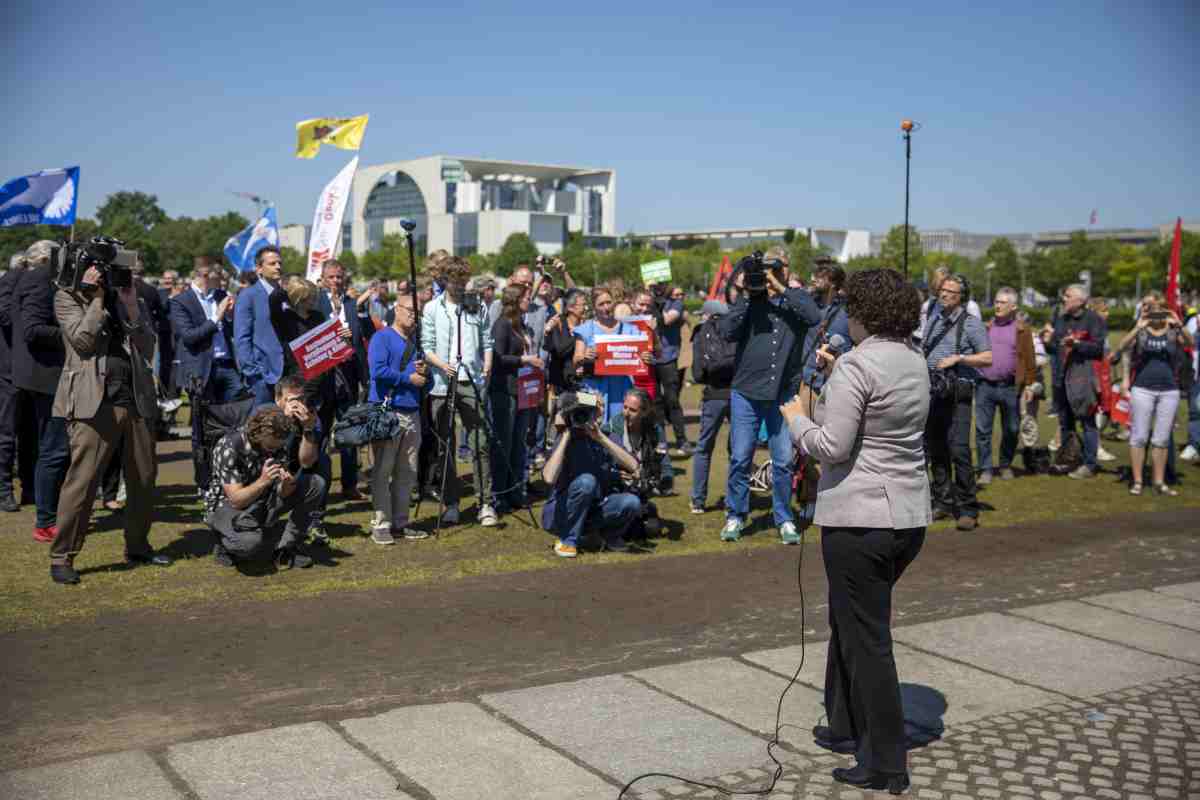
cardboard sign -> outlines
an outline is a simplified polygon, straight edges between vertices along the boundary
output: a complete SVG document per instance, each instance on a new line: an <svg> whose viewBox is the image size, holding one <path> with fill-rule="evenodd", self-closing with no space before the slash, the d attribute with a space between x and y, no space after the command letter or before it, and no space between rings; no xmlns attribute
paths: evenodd
<svg viewBox="0 0 1200 800"><path fill-rule="evenodd" d="M643 375L648 374L649 369L642 359L642 355L650 351L650 338L644 334L629 335L604 334L593 337L596 351L594 374L598 376L620 375L627 376Z"/></svg>
<svg viewBox="0 0 1200 800"><path fill-rule="evenodd" d="M624 317L618 321L637 327L648 336L653 336L653 329L651 326L652 317L648 315L636 315L632 316Z"/></svg>
<svg viewBox="0 0 1200 800"><path fill-rule="evenodd" d="M540 407L545 395L545 378L543 370L534 367L522 367L518 369L517 388L518 410L532 409Z"/></svg>
<svg viewBox="0 0 1200 800"><path fill-rule="evenodd" d="M652 284L663 283L667 283L671 281L671 267L669 258L645 263L641 265L641 272L643 283L648 286Z"/></svg>
<svg viewBox="0 0 1200 800"><path fill-rule="evenodd" d="M339 319L333 318L312 329L289 343L290 348L301 370L302 377L306 380L312 380L355 355L349 342L342 338L342 326Z"/></svg>

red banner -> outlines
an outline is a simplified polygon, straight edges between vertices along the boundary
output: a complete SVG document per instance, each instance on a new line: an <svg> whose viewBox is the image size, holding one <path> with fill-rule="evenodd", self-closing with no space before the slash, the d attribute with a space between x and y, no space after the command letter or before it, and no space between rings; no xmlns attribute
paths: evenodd
<svg viewBox="0 0 1200 800"><path fill-rule="evenodd" d="M732 274L732 265L727 255L723 257L721 265L715 274L706 299L713 299L724 300L724 286L726 279Z"/></svg>
<svg viewBox="0 0 1200 800"><path fill-rule="evenodd" d="M594 337L594 345L597 353L594 374L599 376L614 375L631 376L648 373L648 367L642 359L644 353L650 352L650 338L642 334L636 335L614 335L602 334Z"/></svg>
<svg viewBox="0 0 1200 800"><path fill-rule="evenodd" d="M545 379L543 371L535 367L522 367L518 370L517 387L518 410L525 410L539 407L545 397Z"/></svg>
<svg viewBox="0 0 1200 800"><path fill-rule="evenodd" d="M1181 321L1184 319L1183 309L1180 301L1179 288L1182 230L1182 220L1178 217L1171 252L1165 297L1168 308L1176 314Z"/></svg>
<svg viewBox="0 0 1200 800"><path fill-rule="evenodd" d="M339 319L333 318L317 326L289 343L290 348L301 370L304 380L312 380L339 364L352 358L354 353L350 343L342 337L342 327Z"/></svg>

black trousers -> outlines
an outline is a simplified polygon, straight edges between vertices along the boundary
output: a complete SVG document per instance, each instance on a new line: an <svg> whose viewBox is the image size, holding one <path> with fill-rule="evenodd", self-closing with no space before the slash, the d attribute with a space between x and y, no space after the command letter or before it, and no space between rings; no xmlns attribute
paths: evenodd
<svg viewBox="0 0 1200 800"><path fill-rule="evenodd" d="M14 473L18 463L17 409L19 393L17 389L7 377L0 377L0 497L12 496Z"/></svg>
<svg viewBox="0 0 1200 800"><path fill-rule="evenodd" d="M965 516L975 518L979 513L976 497L976 482L970 446L970 437L972 425L972 399L961 401L935 399L931 401L925 433L925 446L931 468L931 489L932 505L935 511L944 511L955 517Z"/></svg>
<svg viewBox="0 0 1200 800"><path fill-rule="evenodd" d="M906 743L902 705L891 632L892 588L921 549L926 529L822 528L822 550L829 587L831 637L828 648L825 687L825 705L828 722L836 737L857 739L859 764L880 772L897 773L906 771Z"/></svg>
<svg viewBox="0 0 1200 800"><path fill-rule="evenodd" d="M655 365L655 369L659 387L655 403L657 412L657 420L659 424L670 423L674 431L676 443L680 445L688 442L684 418L679 398L682 376L676 360L668 363Z"/></svg>

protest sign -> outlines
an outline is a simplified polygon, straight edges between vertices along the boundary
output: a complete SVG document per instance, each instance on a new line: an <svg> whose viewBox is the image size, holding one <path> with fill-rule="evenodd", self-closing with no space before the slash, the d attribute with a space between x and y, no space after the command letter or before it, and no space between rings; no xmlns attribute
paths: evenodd
<svg viewBox="0 0 1200 800"><path fill-rule="evenodd" d="M354 353L350 343L342 338L342 327L339 319L333 318L315 327L299 337L289 342L289 346L301 370L302 377L307 381L315 378L337 365L352 358Z"/></svg>
<svg viewBox="0 0 1200 800"><path fill-rule="evenodd" d="M669 282L671 279L671 267L669 258L646 263L641 265L641 273L643 281L646 285Z"/></svg>
<svg viewBox="0 0 1200 800"><path fill-rule="evenodd" d="M518 410L530 409L539 407L544 397L545 391L545 379L543 371L535 367L522 367L518 369L517 388Z"/></svg>
<svg viewBox="0 0 1200 800"><path fill-rule="evenodd" d="M649 315L635 315L621 318L620 322L635 326L645 333L649 337L653 337L652 317Z"/></svg>
<svg viewBox="0 0 1200 800"><path fill-rule="evenodd" d="M642 354L650 351L650 338L644 334L627 335L609 334L602 334L594 337L594 344L596 351L594 374L598 376L616 375L631 376L648 374L648 367L642 360Z"/></svg>

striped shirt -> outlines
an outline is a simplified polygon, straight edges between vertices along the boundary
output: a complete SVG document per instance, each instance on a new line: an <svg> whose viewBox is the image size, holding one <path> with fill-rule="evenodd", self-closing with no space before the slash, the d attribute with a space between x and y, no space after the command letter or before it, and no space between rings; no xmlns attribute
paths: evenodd
<svg viewBox="0 0 1200 800"><path fill-rule="evenodd" d="M943 358L953 355L970 355L992 351L987 330L983 323L972 315L967 313L961 336L961 346L956 349L957 327L960 318L966 313L961 306L947 318L939 305L932 311L923 336L923 342L933 341L944 329L949 328L927 357L928 366L934 369ZM976 377L975 370L963 367L960 371L963 377Z"/></svg>

